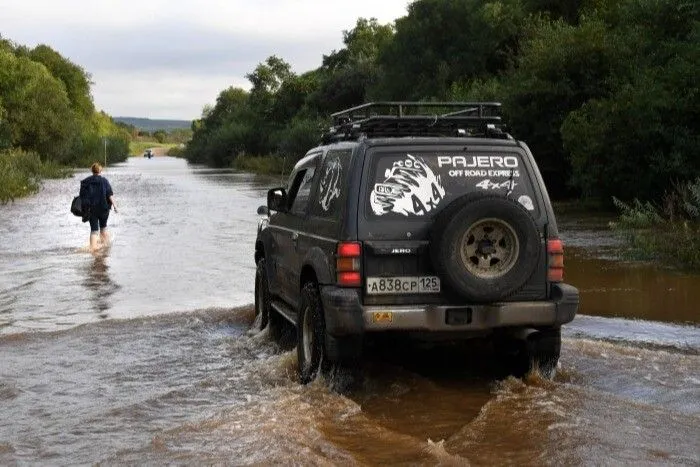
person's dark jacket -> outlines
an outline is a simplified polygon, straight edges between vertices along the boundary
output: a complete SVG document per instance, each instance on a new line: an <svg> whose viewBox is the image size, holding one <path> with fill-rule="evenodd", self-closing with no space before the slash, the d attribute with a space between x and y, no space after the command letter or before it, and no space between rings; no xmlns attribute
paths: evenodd
<svg viewBox="0 0 700 467"><path fill-rule="evenodd" d="M92 216L99 216L109 211L111 207L109 197L113 195L113 191L107 179L99 175L92 175L80 181L80 194L83 210L83 221L88 220Z"/></svg>

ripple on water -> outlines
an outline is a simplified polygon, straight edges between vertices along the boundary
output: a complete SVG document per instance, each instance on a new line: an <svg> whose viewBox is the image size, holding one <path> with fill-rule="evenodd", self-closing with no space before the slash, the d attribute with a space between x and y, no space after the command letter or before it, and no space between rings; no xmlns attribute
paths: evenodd
<svg viewBox="0 0 700 467"><path fill-rule="evenodd" d="M686 325L656 322L657 321L621 319L582 315L578 315L573 321L563 327L563 335L573 337L604 340L610 342L616 342L634 347L672 351L694 355L700 355L700 327L693 324Z"/></svg>
<svg viewBox="0 0 700 467"><path fill-rule="evenodd" d="M5 381L0 381L0 401L4 401L13 399L17 397L20 393L16 386L12 383Z"/></svg>

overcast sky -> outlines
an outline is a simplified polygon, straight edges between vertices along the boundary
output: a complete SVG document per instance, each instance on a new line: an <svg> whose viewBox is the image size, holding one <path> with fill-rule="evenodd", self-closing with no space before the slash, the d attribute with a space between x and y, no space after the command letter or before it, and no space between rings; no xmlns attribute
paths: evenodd
<svg viewBox="0 0 700 467"><path fill-rule="evenodd" d="M229 86L250 87L244 76L270 55L276 55L290 63L294 72L301 73L321 66L322 55L342 47L342 31L352 29L359 17L378 19L380 23L389 23L406 14L410 0L90 0L0 0L0 35L16 43L32 47L42 43L48 45L90 73L93 81L92 91L96 107L111 115L156 118L193 119L199 117L204 104L213 104L219 92Z"/></svg>

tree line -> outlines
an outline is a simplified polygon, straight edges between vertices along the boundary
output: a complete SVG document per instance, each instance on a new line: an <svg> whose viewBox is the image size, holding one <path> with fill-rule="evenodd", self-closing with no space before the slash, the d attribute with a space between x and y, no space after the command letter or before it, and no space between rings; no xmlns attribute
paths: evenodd
<svg viewBox="0 0 700 467"><path fill-rule="evenodd" d="M61 167L87 166L95 160L102 160L106 156L110 163L126 160L131 135L126 130L117 126L108 115L95 109L90 90L90 74L45 44L32 48L17 44L0 36L0 170L0 180L3 186L0 190L0 202L38 190L40 178L62 173Z"/></svg>
<svg viewBox="0 0 700 467"><path fill-rule="evenodd" d="M227 167L243 156L284 157L288 165L317 143L322 130L328 126L330 113L367 102L386 100L493 100L503 102L503 115L511 133L529 144L554 197L582 197L604 199L658 198L672 185L700 177L700 96L697 79L700 61L700 6L694 0L417 0L408 5L407 14L391 24L380 24L374 19L358 19L354 28L343 32L343 48L322 56L320 67L297 75L283 58L271 56L246 75L251 85L249 90L231 87L220 92L215 104L204 108L200 119L193 121L193 135L185 150L189 161Z"/></svg>

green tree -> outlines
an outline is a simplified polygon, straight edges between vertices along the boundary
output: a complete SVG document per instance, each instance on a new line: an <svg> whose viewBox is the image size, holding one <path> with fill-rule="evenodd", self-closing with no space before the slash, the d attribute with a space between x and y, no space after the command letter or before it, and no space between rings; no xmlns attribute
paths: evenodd
<svg viewBox="0 0 700 467"><path fill-rule="evenodd" d="M311 109L308 105L310 97L318 90L321 77L319 70L314 70L298 76L293 76L286 79L275 94L271 117L273 121L283 124L290 122L292 118L298 115L309 114L314 114L316 109Z"/></svg>
<svg viewBox="0 0 700 467"><path fill-rule="evenodd" d="M63 82L72 107L82 118L87 119L91 117L95 110L90 90L90 75L82 68L61 55L47 45L39 45L33 49L20 54L18 50L18 56L25 55L34 61L42 64L47 67L53 76Z"/></svg>
<svg viewBox="0 0 700 467"><path fill-rule="evenodd" d="M563 149L560 128L569 113L579 108L589 100L608 95L614 88L616 81L629 73L629 66L626 59L631 52L626 44L610 33L606 24L598 18L590 17L577 26L572 26L561 20L552 22L541 20L533 23L523 44L514 69L502 78L502 98L507 119L515 136L528 142L537 160L547 184L556 195L561 195L569 190L568 183L571 174L571 164L568 154Z"/></svg>
<svg viewBox="0 0 700 467"><path fill-rule="evenodd" d="M10 52L13 53L15 48L12 42L7 39L3 38L2 34L0 34L0 51Z"/></svg>
<svg viewBox="0 0 700 467"><path fill-rule="evenodd" d="M700 60L700 8L697 3L680 0L649 0L642 2L621 2L600 13L609 25L608 36L615 36L619 48L627 51L620 61L626 64L627 73L612 73L608 80L612 85L611 92L590 100L567 116L561 129L564 146L571 154L573 166L572 181L586 196L652 199L659 198L673 185L683 180L691 180L700 175L700 134L697 130L697 123L700 119L700 90L697 78L698 64Z"/></svg>
<svg viewBox="0 0 700 467"><path fill-rule="evenodd" d="M172 143L185 143L189 141L192 137L192 130L190 129L177 128L170 131L168 133L166 141Z"/></svg>
<svg viewBox="0 0 700 467"><path fill-rule="evenodd" d="M369 19L359 18L354 29L347 31L343 31L343 41L346 47L323 57L322 67L317 70L319 78L317 89L309 95L307 102L308 106L323 114L331 113L342 109L361 104L367 101L369 91L376 85L379 78L379 68L377 62L380 52L389 44L393 37L393 28L390 24L381 25L375 18Z"/></svg>
<svg viewBox="0 0 700 467"><path fill-rule="evenodd" d="M230 87L220 92L217 98L215 106L211 107L205 107L202 114L202 120L205 126L212 127L223 123L232 117L239 115L243 115L248 109L249 93L241 88Z"/></svg>
<svg viewBox="0 0 700 467"><path fill-rule="evenodd" d="M574 24L578 23L581 10L589 4L594 7L600 2L596 0L523 0L523 5L527 11L534 14L543 13L555 20L561 19L570 24Z"/></svg>
<svg viewBox="0 0 700 467"><path fill-rule="evenodd" d="M379 61L382 71L382 80L372 95L397 100L438 98L445 99L454 83L492 76L506 69L517 50L519 36L527 16L525 9L519 0L507 0L486 2L482 0L418 0L408 6L408 15L396 21L394 38L381 52Z"/></svg>
<svg viewBox="0 0 700 467"><path fill-rule="evenodd" d="M252 85L248 100L248 107L250 111L247 117L249 123L256 131L250 132L246 138L246 153L255 155L270 154L274 148L274 134L283 126L283 122L275 120L275 98L283 83L289 80L294 76L288 63L276 56L269 56L265 62L259 64L253 72L245 75Z"/></svg>
<svg viewBox="0 0 700 467"><path fill-rule="evenodd" d="M346 47L338 51L334 51L329 55L323 57L322 63L322 67L326 70L332 71L344 69L350 66L365 62L374 62L378 58L380 51L384 49L391 41L394 33L392 24L380 24L376 18L365 19L359 17L354 28L350 30L343 31L343 42Z"/></svg>
<svg viewBox="0 0 700 467"><path fill-rule="evenodd" d="M290 165L301 159L306 153L310 149L319 144L322 132L323 125L327 123L326 119L316 118L296 118L287 126L282 130L279 136L279 141L277 149L277 154L284 156Z"/></svg>
<svg viewBox="0 0 700 467"><path fill-rule="evenodd" d="M250 96L252 100L266 100L276 92L277 92L284 82L288 79L293 76L290 65L279 57L273 55L269 57L262 63L258 64L254 71L245 75L252 85Z"/></svg>
<svg viewBox="0 0 700 467"><path fill-rule="evenodd" d="M0 151L7 149L11 146L11 135L9 122L7 120L7 113L5 109L2 104L2 98L0 95Z"/></svg>
<svg viewBox="0 0 700 467"><path fill-rule="evenodd" d="M79 127L64 85L50 74L46 67L25 57L17 57L13 53L0 50L0 94L6 113L6 124L9 128L10 144L29 151L34 150L45 160L49 159L65 163L70 159L69 149L78 134Z"/></svg>
<svg viewBox="0 0 700 467"><path fill-rule="evenodd" d="M214 166L224 166L230 164L239 153L246 152L248 142L254 133L250 118L252 114L249 108L249 92L239 88L229 87L220 93L214 106L205 106L202 112L202 118L193 122L192 127L192 139L186 144L185 156L190 162L204 163Z"/></svg>
<svg viewBox="0 0 700 467"><path fill-rule="evenodd" d="M161 144L165 142L167 137L167 132L164 130L160 129L153 132L153 136L156 141Z"/></svg>

